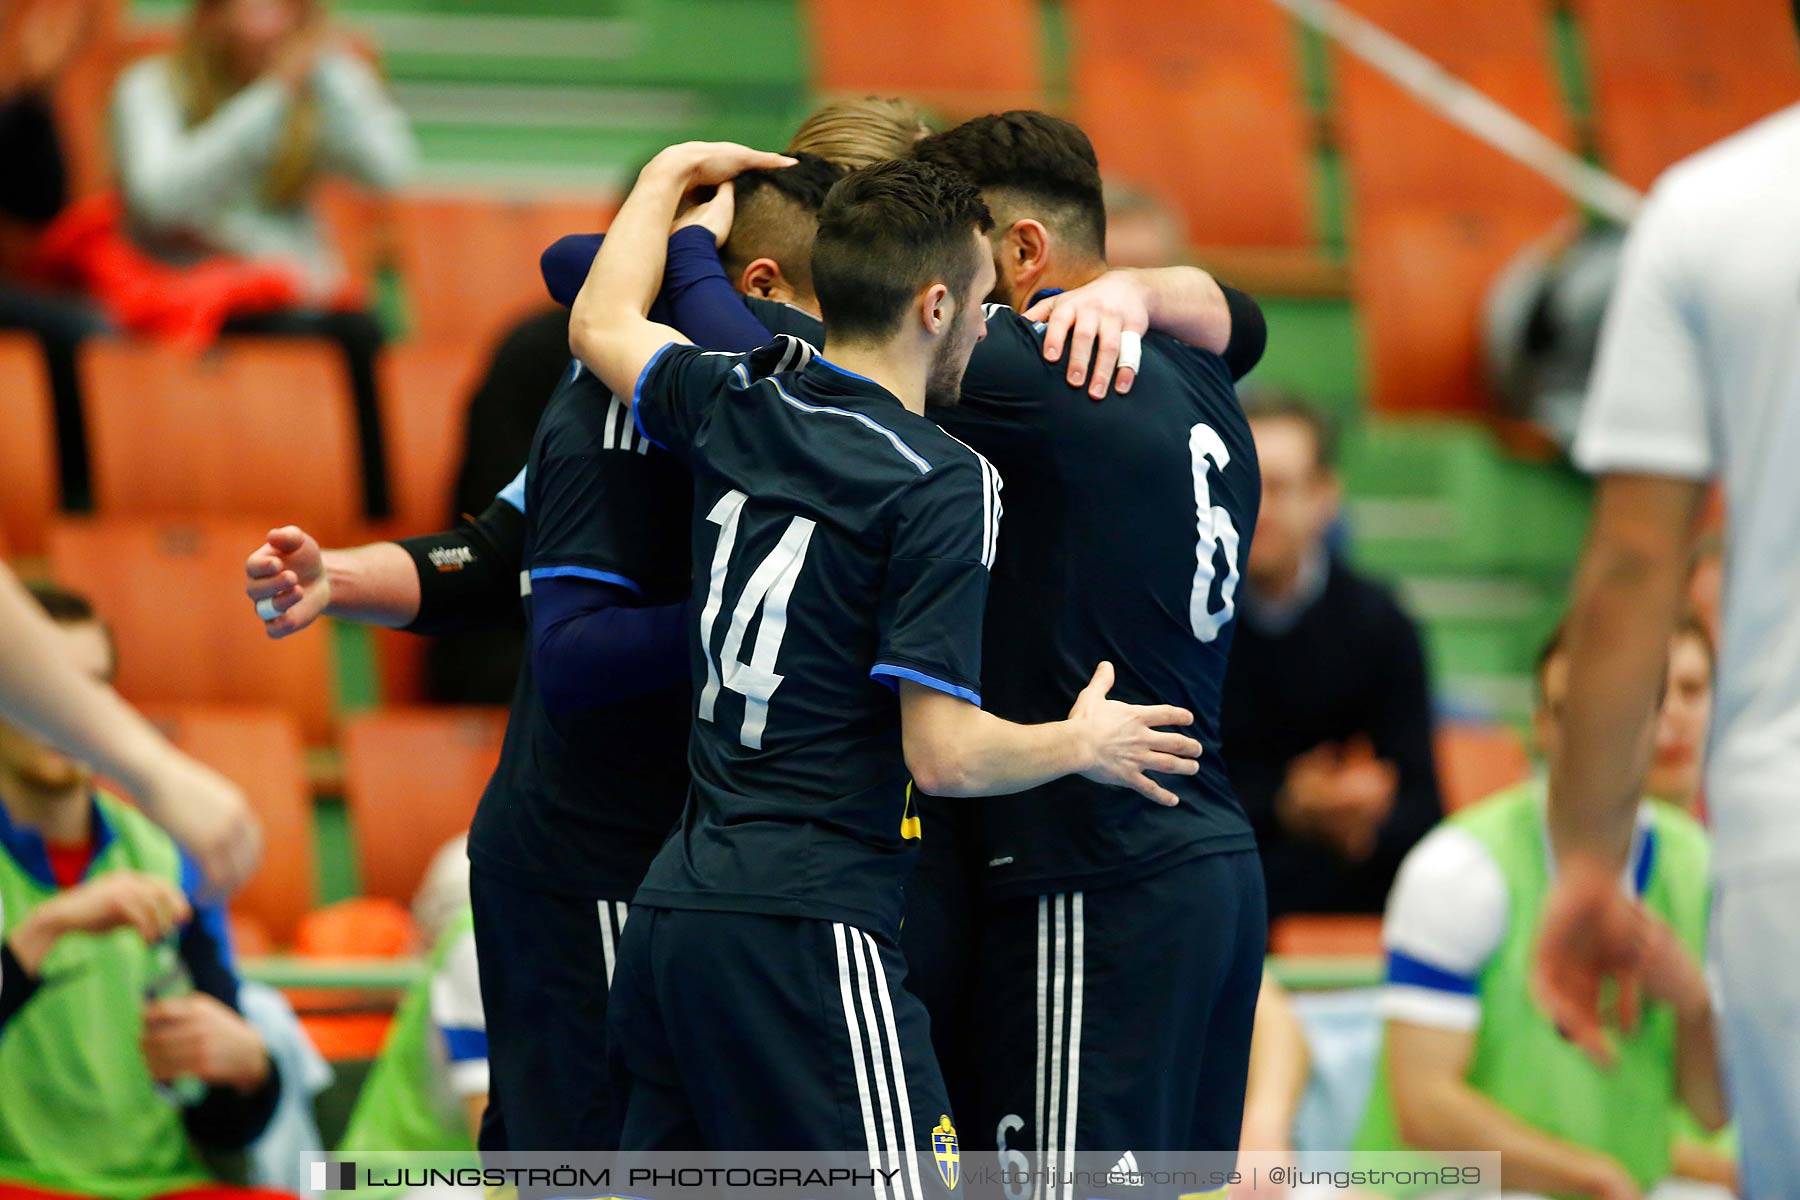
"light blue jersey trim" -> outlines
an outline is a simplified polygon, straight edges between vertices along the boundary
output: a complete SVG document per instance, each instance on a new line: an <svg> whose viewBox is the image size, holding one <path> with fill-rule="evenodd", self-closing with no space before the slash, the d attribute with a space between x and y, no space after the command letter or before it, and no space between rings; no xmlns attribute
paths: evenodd
<svg viewBox="0 0 1800 1200"><path fill-rule="evenodd" d="M669 342L657 349L646 363L634 384L631 405L634 425L640 435L645 440L661 449L668 449L664 444L648 433L641 419L641 400L643 386L649 374L665 354L672 348L681 343Z"/></svg>
<svg viewBox="0 0 1800 1200"><path fill-rule="evenodd" d="M863 414L835 407L811 405L797 399L786 390L777 379L771 377L764 381L771 383L785 402L803 412L831 414L850 418L886 438L900 454L922 474L928 474L932 468L926 460L911 448L895 433Z"/></svg>
<svg viewBox="0 0 1800 1200"><path fill-rule="evenodd" d="M878 664L870 670L870 677L897 689L894 679L906 679L970 702L977 707L981 707L981 695L974 690L958 686L916 670L890 664Z"/></svg>
<svg viewBox="0 0 1800 1200"><path fill-rule="evenodd" d="M817 363L847 377L867 383L877 387L883 386L865 376L854 372L830 361L821 355L815 354L812 361Z"/></svg>
<svg viewBox="0 0 1800 1200"><path fill-rule="evenodd" d="M526 477L528 468L522 467L516 476L497 493L497 499L515 508L522 515L526 508Z"/></svg>
<svg viewBox="0 0 1800 1200"><path fill-rule="evenodd" d="M622 587L636 595L642 596L642 589L638 583L622 575L597 569L578 566L558 566L530 569L529 576L531 580L569 577L593 580Z"/></svg>

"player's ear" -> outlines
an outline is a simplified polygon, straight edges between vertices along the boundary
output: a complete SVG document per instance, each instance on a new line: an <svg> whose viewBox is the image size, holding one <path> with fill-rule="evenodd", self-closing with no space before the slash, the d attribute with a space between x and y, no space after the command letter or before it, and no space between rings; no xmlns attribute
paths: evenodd
<svg viewBox="0 0 1800 1200"><path fill-rule="evenodd" d="M763 257L753 261L744 268L738 283L738 289L742 294L784 303L792 303L795 296L795 290L782 273L780 265L773 258Z"/></svg>
<svg viewBox="0 0 1800 1200"><path fill-rule="evenodd" d="M1005 271L1016 281L1033 282L1048 269L1050 263L1051 245L1049 232L1041 222L1030 218L1023 218L1016 221L1009 227L1003 240L1001 262Z"/></svg>
<svg viewBox="0 0 1800 1200"><path fill-rule="evenodd" d="M920 313L927 333L935 338L945 332L954 316L954 300L947 286L937 281L920 294Z"/></svg>

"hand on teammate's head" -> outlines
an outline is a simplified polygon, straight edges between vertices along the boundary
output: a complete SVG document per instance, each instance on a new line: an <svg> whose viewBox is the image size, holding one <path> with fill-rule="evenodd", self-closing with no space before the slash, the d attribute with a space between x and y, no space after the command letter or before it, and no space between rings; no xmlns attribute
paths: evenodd
<svg viewBox="0 0 1800 1200"><path fill-rule="evenodd" d="M758 150L732 142L696 142L679 143L659 153L652 164L678 171L690 187L721 184L746 171L758 169L778 169L794 165L797 160L785 154Z"/></svg>

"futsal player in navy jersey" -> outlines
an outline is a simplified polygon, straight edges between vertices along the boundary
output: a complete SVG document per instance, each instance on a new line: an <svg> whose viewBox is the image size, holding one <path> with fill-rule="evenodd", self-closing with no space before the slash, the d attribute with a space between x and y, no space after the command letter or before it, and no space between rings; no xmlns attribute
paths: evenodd
<svg viewBox="0 0 1800 1200"><path fill-rule="evenodd" d="M1076 294L1046 296L1102 277L1105 219L1099 170L1089 139L1073 124L1039 112L986 116L920 142L916 155L977 185L996 219L989 236L998 276L984 342L964 378L960 405L931 415L990 459L1008 480L1008 530L995 563L987 612L982 690L991 709L1012 721L1046 720L1048 700L1086 677L1079 664L1101 658L1118 664L1118 692L1135 701L1173 697L1197 717L1192 731L1205 748L1196 773L1169 779L1178 806L1143 806L1079 778L1064 778L978 807L979 947L969 983L973 1092L967 1143L1027 1150L1043 1168L1075 1166L1077 1151L1110 1151L1128 1165L1142 1150L1235 1150L1266 935L1263 887L1252 831L1227 779L1219 737L1219 708L1241 574L1261 497L1255 449L1232 384L1260 358L1265 329L1254 301L1202 277L1215 298L1181 340L1158 331L1111 347L1131 371L1129 395L1108 395L1105 376L1060 353Z"/></svg>
<svg viewBox="0 0 1800 1200"><path fill-rule="evenodd" d="M696 689L690 762L695 780L679 826L650 867L619 949L611 1012L612 1049L624 1100L624 1148L859 1149L871 1157L914 1154L952 1125L922 1006L905 988L896 937L918 829L910 779L940 794L970 796L1017 790L1073 773L1140 791L1133 803L1172 798L1162 781L1194 772L1194 741L1159 727L1185 725L1190 714L1163 706L1123 706L1106 698L1112 668L1101 665L1064 719L1026 727L999 720L979 708L981 616L1000 527L999 478L988 463L921 415L928 398L951 401L984 323L979 301L992 284L993 264L981 235L990 220L975 191L950 173L912 162L880 164L846 176L823 206L812 265L831 360L788 338L744 356L702 352L645 317L663 267L664 233L684 193L733 175L748 151L723 143L667 149L645 171L621 211L571 314L571 348L617 394L631 396L639 433L683 459L694 472L690 640ZM905 1159L906 1195L922 1196L916 1159Z"/></svg>

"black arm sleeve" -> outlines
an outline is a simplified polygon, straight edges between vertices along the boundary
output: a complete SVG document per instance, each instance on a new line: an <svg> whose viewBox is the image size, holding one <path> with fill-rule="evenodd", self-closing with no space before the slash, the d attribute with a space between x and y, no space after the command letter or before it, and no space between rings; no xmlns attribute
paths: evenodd
<svg viewBox="0 0 1800 1200"><path fill-rule="evenodd" d="M0 173L0 214L35 225L47 223L61 211L67 200L65 165L48 101L42 95L28 94L0 103L0 162L6 163L6 170Z"/></svg>
<svg viewBox="0 0 1800 1200"><path fill-rule="evenodd" d="M26 971L7 944L0 942L0 1035L11 1019L37 991L40 985L40 980Z"/></svg>
<svg viewBox="0 0 1800 1200"><path fill-rule="evenodd" d="M1231 316L1231 329L1229 342L1222 356L1235 380L1243 378L1260 362L1267 345L1267 327L1265 318L1259 304L1248 294L1226 285L1220 284Z"/></svg>
<svg viewBox="0 0 1800 1200"><path fill-rule="evenodd" d="M506 501L496 498L480 516L466 520L450 531L402 539L398 543L413 558L420 582L420 603L417 617L403 629L415 634L444 635L518 626L521 622L519 574L523 564L524 515Z"/></svg>
<svg viewBox="0 0 1800 1200"><path fill-rule="evenodd" d="M247 1094L229 1086L210 1087L200 1102L183 1110L183 1120L190 1136L207 1148L230 1150L245 1147L264 1130L275 1112L280 1096L281 1082L272 1057L265 1081L256 1091ZM196 918L182 930L178 949L197 989L238 1010L238 984L218 935L219 922Z"/></svg>

